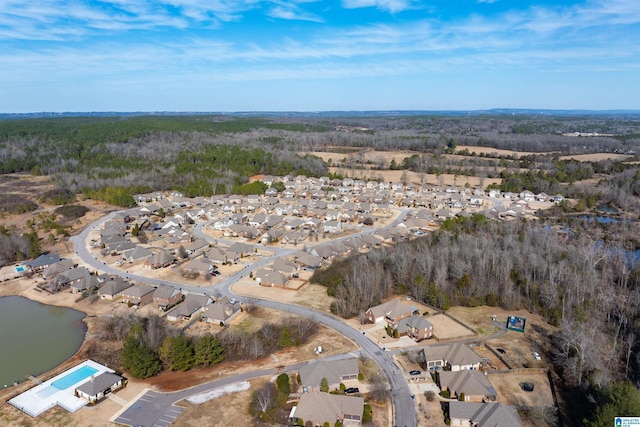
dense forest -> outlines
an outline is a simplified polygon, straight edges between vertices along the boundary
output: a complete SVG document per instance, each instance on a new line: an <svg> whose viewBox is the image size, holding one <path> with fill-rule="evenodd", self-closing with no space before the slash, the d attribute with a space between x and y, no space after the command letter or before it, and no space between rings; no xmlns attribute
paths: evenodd
<svg viewBox="0 0 640 427"><path fill-rule="evenodd" d="M123 206L132 204L131 193L155 190L178 189L190 196L231 193L245 183L248 176L256 174L321 176L328 174L327 165L318 158L298 153L342 147L350 149L411 150L426 154L411 157L402 165L377 165L381 168L400 168L427 173L445 173L487 176L506 174L508 188L536 187L551 191L558 189L558 184L569 183L598 172L619 173L630 167L606 160L586 167L578 162L558 161L557 155L595 152L640 153L640 136L637 118L623 116L617 117L449 116L323 118L285 117L274 118L215 116L79 117L0 120L0 173L27 172L54 176L59 188ZM472 156L444 157L460 145L481 146L542 153L522 159L486 159L493 156ZM562 136L571 132L587 132L609 135L584 138ZM546 179L527 180L523 174L543 169ZM346 166L357 164L357 157L345 155Z"/></svg>
<svg viewBox="0 0 640 427"><path fill-rule="evenodd" d="M549 358L553 361L566 389L584 395L593 395L615 381L640 380L640 242L636 239L637 231L633 222L621 222L599 227L588 221L573 221L572 227L524 222L501 223L489 222L482 215L446 220L440 231L416 240L354 256L317 271L311 280L327 286L327 292L337 298L332 308L338 315L345 317L362 316L365 310L394 293L411 296L432 306L445 310L454 305L472 306L486 305L512 309L524 308L545 317L559 331L550 337ZM588 414L588 409L577 404L572 406L580 420Z"/></svg>

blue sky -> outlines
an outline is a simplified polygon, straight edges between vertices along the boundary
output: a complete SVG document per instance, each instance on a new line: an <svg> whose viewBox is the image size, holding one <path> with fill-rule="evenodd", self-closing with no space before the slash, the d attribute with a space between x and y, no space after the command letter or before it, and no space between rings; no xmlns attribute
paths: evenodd
<svg viewBox="0 0 640 427"><path fill-rule="evenodd" d="M295 111L354 110L468 110L494 108L602 109L640 109L640 0L431 0L101 0L1 0L0 5L0 112L71 111Z"/></svg>

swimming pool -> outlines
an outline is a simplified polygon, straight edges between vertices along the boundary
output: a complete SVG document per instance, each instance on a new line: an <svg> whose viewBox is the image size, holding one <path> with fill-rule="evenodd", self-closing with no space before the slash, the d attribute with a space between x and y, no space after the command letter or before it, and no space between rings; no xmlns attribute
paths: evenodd
<svg viewBox="0 0 640 427"><path fill-rule="evenodd" d="M22 266L17 266L16 265L15 270L19 273L24 271L24 267Z"/></svg>
<svg viewBox="0 0 640 427"><path fill-rule="evenodd" d="M85 379L98 372L98 369L86 365L76 370L53 382L51 385L56 388L60 390L64 390L72 386Z"/></svg>

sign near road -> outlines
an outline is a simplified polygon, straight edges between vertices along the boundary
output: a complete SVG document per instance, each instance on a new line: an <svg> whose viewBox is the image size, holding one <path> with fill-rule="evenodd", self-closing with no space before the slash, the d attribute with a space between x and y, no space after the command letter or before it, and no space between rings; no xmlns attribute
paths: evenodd
<svg viewBox="0 0 640 427"><path fill-rule="evenodd" d="M509 316L508 320L507 321L507 329L510 330L523 333L525 332L526 322L526 318L522 317L514 316Z"/></svg>

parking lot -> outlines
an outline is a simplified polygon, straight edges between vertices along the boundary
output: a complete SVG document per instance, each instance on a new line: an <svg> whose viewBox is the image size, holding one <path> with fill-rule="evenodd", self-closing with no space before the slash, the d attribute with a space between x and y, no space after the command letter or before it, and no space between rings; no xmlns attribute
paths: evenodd
<svg viewBox="0 0 640 427"><path fill-rule="evenodd" d="M183 408L168 404L165 400L169 397L165 394L149 390L122 412L112 421L119 424L131 426L166 427L170 426L184 410Z"/></svg>

